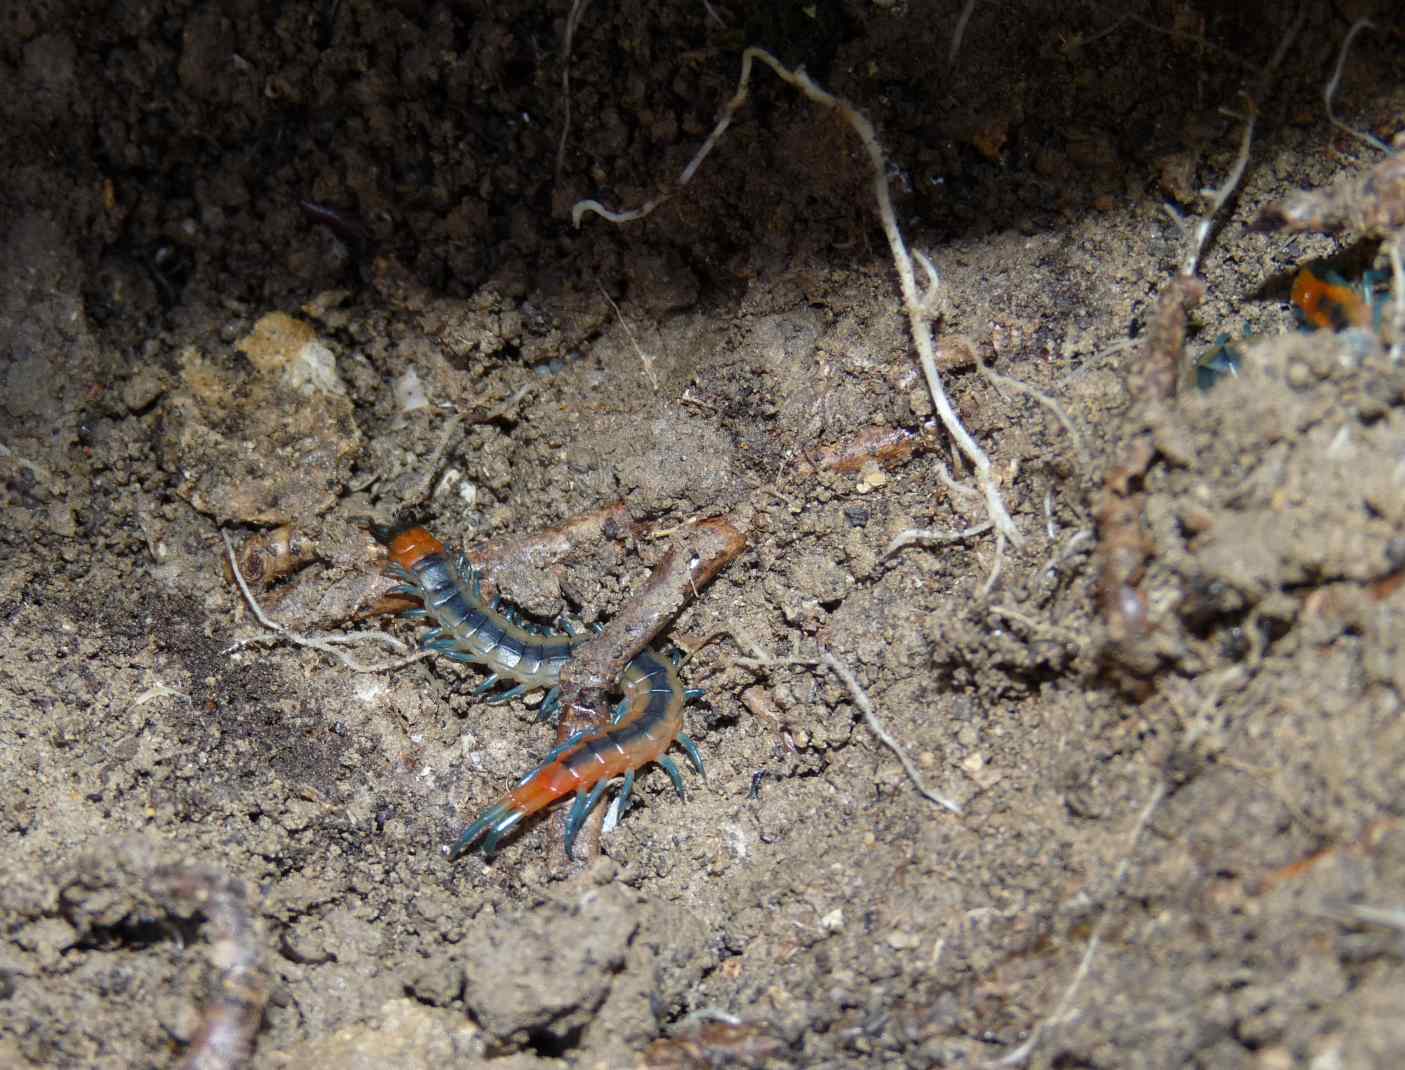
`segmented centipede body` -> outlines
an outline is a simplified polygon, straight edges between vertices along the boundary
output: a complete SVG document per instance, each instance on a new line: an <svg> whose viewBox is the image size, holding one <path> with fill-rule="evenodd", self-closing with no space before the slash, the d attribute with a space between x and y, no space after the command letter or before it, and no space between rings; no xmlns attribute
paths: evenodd
<svg viewBox="0 0 1405 1070"><path fill-rule="evenodd" d="M516 685L487 699L492 704L504 703L538 688L550 688L542 709L543 718L555 711L561 667L569 660L572 648L585 640L566 634L541 634L500 609L498 603L484 601L477 572L462 554L450 554L439 540L422 528L411 528L392 537L389 546L391 572L406 583L390 592L420 599L423 608L409 610L405 615L415 619L432 619L436 625L422 637L422 645L460 663L482 665L491 673L477 691L484 694L505 677Z"/></svg>
<svg viewBox="0 0 1405 1070"><path fill-rule="evenodd" d="M681 773L665 752L676 741L700 775L704 767L695 743L682 732L684 703L702 693L684 689L671 659L647 648L626 665L619 682L623 696L606 731L576 733L554 748L541 763L463 831L449 854L453 860L482 840L483 853L491 855L501 837L526 818L573 791L576 796L566 827L566 849L569 857L577 834L615 776L622 776L618 813L626 811L637 770L653 761L665 769L680 797L685 796ZM428 530L416 527L397 534L389 542L390 570L405 583L393 592L419 598L423 607L407 611L410 618L434 620L434 627L422 638L423 645L457 661L487 667L491 674L478 691L484 692L505 677L515 685L488 700L498 704L539 688L549 688L541 716L550 716L558 704L560 672L584 637L543 633L483 599L477 572L462 554L452 556Z"/></svg>

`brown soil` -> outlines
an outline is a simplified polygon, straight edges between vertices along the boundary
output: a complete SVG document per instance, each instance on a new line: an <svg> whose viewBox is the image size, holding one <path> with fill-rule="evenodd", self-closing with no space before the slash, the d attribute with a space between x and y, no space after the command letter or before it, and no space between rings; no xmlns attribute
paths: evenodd
<svg viewBox="0 0 1405 1070"><path fill-rule="evenodd" d="M1401 911L1405 904L1405 379L1371 331L1298 333L1286 300L1296 269L1316 257L1355 278L1380 257L1369 239L1253 233L1244 226L1277 198L1374 167L1381 155L1326 123L1320 97L1352 17L1371 13L1336 96L1344 120L1389 141L1405 117L1399 5L1148 3L1134 20L1096 4L977 3L954 66L946 60L961 3L592 4L571 47L571 131L558 173L566 5L14 0L0 22L0 461L5 497L0 568L0 920L0 1066L174 1066L229 990L231 944L212 901L166 895L169 874L198 866L238 882L269 993L251 1067L990 1066L1033 1035L1029 1066L1386 1067L1405 1053ZM372 573L363 526L416 519L458 546L533 532L622 498L636 527L502 584L529 614L609 623L628 604L685 520L728 514L750 544L663 637L684 646L730 628L776 656L837 655L931 786L961 801L956 816L919 795L837 678L809 665L750 667L730 635L700 646L683 675L707 694L687 715L708 767L681 802L656 768L588 866L566 864L551 821L531 822L494 857L446 861L445 844L551 744L529 705L486 706L469 693L481 674L439 659L371 675L285 641L228 648L261 632L222 572L223 544L290 522L316 546L317 560L259 595L297 628L339 627ZM900 530L978 525L985 511L941 482L939 460L970 479L930 420L861 152L849 129L766 73L695 180L642 223L569 222L579 197L630 207L667 188L711 129L748 43L766 44L873 118L891 160L890 183L908 240L942 271L942 338L1058 401L1083 449L1044 405L954 362L948 383L965 423L991 454L1026 545L997 562L990 535L883 555ZM1223 181L1238 147L1246 87L1260 112L1250 165L1201 266L1208 296L1191 316L1190 358L1253 329L1239 378L1163 401L1139 395L1141 338L1187 244L1163 206ZM878 427L918 433L890 455L834 465L834 452ZM1119 471L1122 530L1097 511ZM1101 590L1119 537L1137 560ZM1303 25L1275 70L1264 72L1300 7ZM1363 921L1352 905L1395 910L1393 924Z"/></svg>

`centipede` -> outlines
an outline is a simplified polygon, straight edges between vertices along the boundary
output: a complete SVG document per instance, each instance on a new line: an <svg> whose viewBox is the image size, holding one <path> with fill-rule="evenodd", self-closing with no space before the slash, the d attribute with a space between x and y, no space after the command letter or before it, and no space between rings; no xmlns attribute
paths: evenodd
<svg viewBox="0 0 1405 1070"><path fill-rule="evenodd" d="M476 847L491 858L501 838L527 818L574 792L575 798L566 823L565 842L567 857L572 856L575 838L615 777L623 777L617 796L617 814L622 817L628 808L637 770L653 762L665 770L680 798L687 797L681 771L666 751L676 742L700 776L705 771L697 744L683 732L683 706L703 693L682 687L674 658L647 647L626 665L617 684L623 696L603 730L578 732L561 742L507 792L462 831L449 853L452 862ZM390 592L420 602L401 616L432 624L421 637L421 646L456 662L486 668L488 675L475 690L491 704L501 704L538 690L546 690L538 717L549 720L559 712L561 673L576 648L589 639L563 622L560 632L527 622L499 598L484 598L480 576L464 554L451 552L424 527L413 527L387 537L389 573L402 582Z"/></svg>
<svg viewBox="0 0 1405 1070"><path fill-rule="evenodd" d="M1319 274L1311 264L1300 269L1293 282L1291 300L1295 312L1305 327L1338 331L1353 327L1378 330L1381 318L1381 305L1373 300L1373 287L1383 277L1372 271L1365 274L1359 292L1334 273Z"/></svg>

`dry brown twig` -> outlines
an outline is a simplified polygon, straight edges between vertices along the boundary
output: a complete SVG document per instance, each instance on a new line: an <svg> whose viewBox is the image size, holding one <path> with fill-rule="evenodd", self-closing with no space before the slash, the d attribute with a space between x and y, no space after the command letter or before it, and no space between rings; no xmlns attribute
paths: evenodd
<svg viewBox="0 0 1405 1070"><path fill-rule="evenodd" d="M217 978L213 994L204 1008L201 1023L180 1064L181 1070L240 1070L252 1055L269 992L269 977L261 962L261 940L258 926L249 909L244 883L215 869L199 867L162 867L150 876L147 887L154 897L170 909L192 904L205 916Z"/></svg>
<svg viewBox="0 0 1405 1070"><path fill-rule="evenodd" d="M789 69L763 48L749 47L744 52L736 91L726 105L714 129L671 187L635 209L615 212L593 198L577 202L572 211L573 222L578 228L587 214L593 213L616 225L643 218L691 181L699 166L717 144L748 97L753 63L758 60L770 68L777 76L812 101L837 112L859 136L869 160L880 221L887 238L903 296L904 309L926 382L942 424L972 465L998 540L1021 546L1024 539L1007 510L989 458L961 422L947 396L937 365L931 324L939 287L937 271L920 251L914 257L926 276L926 289L919 289L913 255L909 252L896 219L887 180L887 163L871 122L846 101L819 87L802 68Z"/></svg>

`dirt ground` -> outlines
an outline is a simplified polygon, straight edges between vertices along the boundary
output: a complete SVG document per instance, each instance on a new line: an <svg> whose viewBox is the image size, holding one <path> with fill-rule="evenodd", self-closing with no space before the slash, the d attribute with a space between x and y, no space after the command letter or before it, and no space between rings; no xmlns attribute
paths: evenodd
<svg viewBox="0 0 1405 1070"><path fill-rule="evenodd" d="M958 2L592 4L571 34L566 138L567 4L14 0L0 22L0 461L5 497L0 568L0 1067L173 1067L266 998L249 1067L935 1067L1397 1067L1405 1050L1405 372L1384 354L1389 328L1299 331L1287 298L1298 268L1319 260L1352 280L1385 260L1372 237L1251 231L1266 205L1377 166L1383 154L1328 123L1321 97L1352 20L1368 14L1334 98L1344 123L1388 141L1405 125L1401 9L1391 4L975 3L953 63ZM658 640L694 651L681 675L706 694L686 715L708 767L681 801L655 766L593 860L566 862L555 818L527 823L493 857L446 858L457 831L552 745L529 700L489 707L471 693L483 674L438 658L370 673L262 629L223 572L223 547L292 524L310 560L254 594L295 630L416 634L413 622L348 618L380 570L366 525L422 522L455 547L523 536L617 501L632 524L501 579L505 596L540 621L611 622L695 518L728 517L749 544ZM987 520L963 462L932 420L858 141L843 123L761 70L727 134L688 184L642 222L570 221L580 197L629 208L667 190L711 130L751 43L767 45L875 121L905 237L941 272L940 338L953 403L991 458L1024 543L999 553L990 533L884 553L906 528L959 532ZM1192 217L1235 164L1245 90L1258 111L1248 166L1205 251L1186 360L1244 336L1239 375L1165 399L1145 389L1153 310L1188 249L1167 204ZM961 803L957 815L921 796L839 677L814 664L756 664L757 648L777 659L839 658L927 785ZM346 649L367 663L392 656L371 642Z"/></svg>

